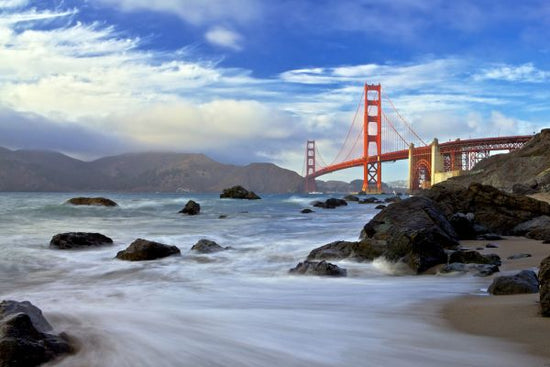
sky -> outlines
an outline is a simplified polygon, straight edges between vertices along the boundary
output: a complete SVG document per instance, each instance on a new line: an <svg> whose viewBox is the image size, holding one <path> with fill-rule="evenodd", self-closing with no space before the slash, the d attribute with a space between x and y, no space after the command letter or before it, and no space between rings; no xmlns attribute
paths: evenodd
<svg viewBox="0 0 550 367"><path fill-rule="evenodd" d="M530 134L550 125L550 2L546 0L455 0L178 0L0 0L0 146L12 149L56 150L84 160L128 152L167 151L204 154L223 163L240 164L269 161L302 174L306 140L313 140L328 163L338 154L355 115L364 83L381 83L384 96L389 98L406 121L425 141ZM405 179L402 165L383 167L383 180ZM361 178L358 169L333 176L339 179ZM384 111L390 107L383 101Z"/></svg>

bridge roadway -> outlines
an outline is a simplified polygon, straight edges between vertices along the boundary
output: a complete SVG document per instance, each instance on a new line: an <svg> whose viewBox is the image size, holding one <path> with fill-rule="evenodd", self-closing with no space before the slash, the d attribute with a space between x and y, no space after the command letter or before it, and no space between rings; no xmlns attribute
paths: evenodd
<svg viewBox="0 0 550 367"><path fill-rule="evenodd" d="M489 138L483 138L451 141L439 144L440 154L448 154L452 152L459 153L479 152L484 151L513 150L519 148L533 137L531 134L524 136L513 136ZM323 168L308 176L310 178L314 178L337 171L349 168L363 166L365 162L365 157L355 159L334 164ZM404 160L409 158L409 149L380 154L380 162L394 162L398 160ZM431 146L414 147L414 154L422 155L423 154L431 154ZM367 163L373 163L377 161L379 157L375 156L368 156Z"/></svg>

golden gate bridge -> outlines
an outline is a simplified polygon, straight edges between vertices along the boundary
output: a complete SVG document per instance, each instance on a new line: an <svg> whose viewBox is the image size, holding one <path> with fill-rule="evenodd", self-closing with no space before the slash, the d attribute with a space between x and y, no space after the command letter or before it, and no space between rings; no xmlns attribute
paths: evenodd
<svg viewBox="0 0 550 367"><path fill-rule="evenodd" d="M339 151L331 163L327 164L322 157L314 140L308 140L306 144L305 171L305 192L316 191L315 177L354 167L363 167L363 192L382 193L382 163L409 159L408 183L411 191L422 188L428 188L432 185L471 169L482 159L488 157L491 151L510 151L520 147L532 138L532 135L520 136L492 137L451 141L440 144L436 138L429 145L420 137L398 111L391 100L382 91L381 84L365 84L362 95L350 127ZM391 108L387 111L382 109L383 98Z"/></svg>

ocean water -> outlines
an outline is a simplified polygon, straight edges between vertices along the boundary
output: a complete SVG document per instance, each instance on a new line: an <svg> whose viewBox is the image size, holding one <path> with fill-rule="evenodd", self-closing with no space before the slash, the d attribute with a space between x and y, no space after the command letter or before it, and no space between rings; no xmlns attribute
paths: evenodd
<svg viewBox="0 0 550 367"><path fill-rule="evenodd" d="M439 317L438 308L442 301L464 294L481 293L488 280L467 276L424 276L396 275L391 266L382 262L367 263L335 262L349 271L347 279L289 275L288 270L306 257L310 250L335 240L356 240L362 227L376 212L373 205L350 205L332 210L317 209L312 215L299 213L313 200L328 198L321 195L265 195L258 201L220 200L216 195L168 194L102 194L120 203L116 208L71 206L64 203L68 198L87 194L53 193L0 193L0 299L30 300L42 309L57 331L65 331L79 339L81 349L77 354L51 364L57 366L190 366L493 366L541 365L539 361L524 354L520 347L501 341L462 334L447 327ZM116 252L125 248L138 237L180 247L182 255L149 262L126 262L115 259ZM69 251L50 249L47 245L54 234L71 231L99 232L113 238L115 245L91 250ZM211 239L232 250L206 255L192 253L189 248L201 238ZM201 215L185 216L177 213L190 198L201 204Z"/></svg>

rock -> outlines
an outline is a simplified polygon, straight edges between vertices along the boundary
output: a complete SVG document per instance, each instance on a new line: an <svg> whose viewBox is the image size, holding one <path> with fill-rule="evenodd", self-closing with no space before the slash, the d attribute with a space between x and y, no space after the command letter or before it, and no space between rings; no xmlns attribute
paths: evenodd
<svg viewBox="0 0 550 367"><path fill-rule="evenodd" d="M541 261L539 268L538 279L540 283L540 300L541 312L542 316L546 317L550 317L550 255Z"/></svg>
<svg viewBox="0 0 550 367"><path fill-rule="evenodd" d="M224 214L220 215L219 214L218 219L226 219L228 216Z"/></svg>
<svg viewBox="0 0 550 367"><path fill-rule="evenodd" d="M358 242L338 241L333 242L315 249L311 251L306 260L335 260L346 259L348 258L357 261L371 261L382 255L385 249L385 246L372 239L365 239Z"/></svg>
<svg viewBox="0 0 550 367"><path fill-rule="evenodd" d="M381 204L379 206L378 204L375 208L375 209L380 210L386 208L386 206Z"/></svg>
<svg viewBox="0 0 550 367"><path fill-rule="evenodd" d="M496 244L492 243L488 243L486 246L486 248L497 248L500 247Z"/></svg>
<svg viewBox="0 0 550 367"><path fill-rule="evenodd" d="M63 333L57 335L51 334L52 328L42 314L41 310L27 301L20 302L9 300L5 300L0 303L0 366L13 367L29 367L38 366L65 354L73 353L74 349L69 343L68 336Z"/></svg>
<svg viewBox="0 0 550 367"><path fill-rule="evenodd" d="M78 249L95 247L113 244L113 240L105 235L99 233L77 232L68 232L54 235L51 240L49 245L51 248L66 249Z"/></svg>
<svg viewBox="0 0 550 367"><path fill-rule="evenodd" d="M307 213L305 214L309 213L313 213L314 211L308 208L304 208L306 209L303 209L299 212L303 213Z"/></svg>
<svg viewBox="0 0 550 367"><path fill-rule="evenodd" d="M452 263L444 265L439 272L444 273L458 272L467 273L471 273L476 276L485 277L491 275L496 272L499 272L499 266L492 264L477 264L471 263L467 264L463 263Z"/></svg>
<svg viewBox="0 0 550 367"><path fill-rule="evenodd" d="M532 256L531 254L523 253L518 253L520 254L515 254L507 257L507 259L512 260L520 259L525 258L531 257Z"/></svg>
<svg viewBox="0 0 550 367"><path fill-rule="evenodd" d="M494 295L508 295L512 294L535 293L539 292L539 284L537 276L532 270L524 270L515 275L509 276L501 276L494 279L492 284L488 287L488 292Z"/></svg>
<svg viewBox="0 0 550 367"><path fill-rule="evenodd" d="M193 245L191 249L200 253L213 253L226 250L230 248L228 247L224 248L215 242L210 240L205 239L201 239L194 245Z"/></svg>
<svg viewBox="0 0 550 367"><path fill-rule="evenodd" d="M383 242L387 245L383 256L390 261L396 262L400 261L405 263L417 273L421 273L434 265L447 263L447 256L444 249L455 249L458 245L458 236L443 213L433 201L428 198L420 196L415 196L390 205L381 211L369 222L365 225L361 234L361 238L370 238Z"/></svg>
<svg viewBox="0 0 550 367"><path fill-rule="evenodd" d="M329 276L342 277L347 276L347 270L339 267L336 265L327 262L323 260L319 262L313 261L308 261L300 262L296 267L289 270L289 273L294 274L306 275Z"/></svg>
<svg viewBox="0 0 550 367"><path fill-rule="evenodd" d="M171 246L143 239L137 239L129 245L126 249L117 253L116 258L129 261L137 261L152 260L162 258L173 255L180 254L180 250L175 246Z"/></svg>
<svg viewBox="0 0 550 367"><path fill-rule="evenodd" d="M518 236L525 236L525 237L537 240L545 240L550 239L550 216L543 215L524 222L519 224L512 229L511 234Z"/></svg>
<svg viewBox="0 0 550 367"><path fill-rule="evenodd" d="M358 202L359 200L359 198L357 196L353 195L346 195L343 199L343 200L348 201Z"/></svg>
<svg viewBox="0 0 550 367"><path fill-rule="evenodd" d="M86 205L103 206L112 207L117 206L119 205L115 202L107 198L101 197L76 197L68 200L67 203L74 205Z"/></svg>
<svg viewBox="0 0 550 367"><path fill-rule="evenodd" d="M512 193L522 195L530 195L538 192L535 185L535 187L530 186L523 184L517 183L512 186Z"/></svg>
<svg viewBox="0 0 550 367"><path fill-rule="evenodd" d="M220 198L245 199L252 200L262 199L260 197L253 192L247 190L241 186L234 186L230 188L228 188L223 190L222 194L220 194Z"/></svg>
<svg viewBox="0 0 550 367"><path fill-rule="evenodd" d="M333 209L340 206L347 206L347 202L345 200L341 199L334 198L330 198L325 201L326 202L319 201L315 201L311 204L315 207L323 208L328 209Z"/></svg>
<svg viewBox="0 0 550 367"><path fill-rule="evenodd" d="M475 239L477 234L474 225L474 213L468 213L467 214L459 212L452 215L449 219L450 224L451 224L461 240L466 240Z"/></svg>
<svg viewBox="0 0 550 367"><path fill-rule="evenodd" d="M183 209L178 212L179 213L187 214L190 215L198 215L200 212L200 204L199 204L192 200L189 200L186 204Z"/></svg>
<svg viewBox="0 0 550 367"><path fill-rule="evenodd" d="M401 201L402 200L399 196L395 196L393 197L389 197L384 199L384 202L388 203L392 203Z"/></svg>
<svg viewBox="0 0 550 367"><path fill-rule="evenodd" d="M476 251L456 251L451 253L449 257L449 263L457 262L458 263L462 263L469 264L467 263L484 264L501 265L501 260L499 256L495 254L491 254L483 255Z"/></svg>
<svg viewBox="0 0 550 367"><path fill-rule="evenodd" d="M378 203L382 203L382 201L381 201L375 197L373 197L371 196L359 201L360 204L367 204Z"/></svg>
<svg viewBox="0 0 550 367"><path fill-rule="evenodd" d="M449 219L456 212L474 213L476 223L485 226L491 232L503 235L511 234L512 229L519 224L542 215L550 215L550 204L525 196L515 195L506 193L491 186L474 183L466 188L452 186L443 182L422 193L422 195L427 197L438 203Z"/></svg>

